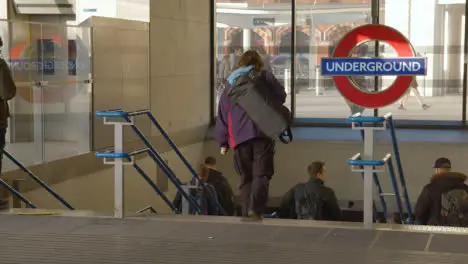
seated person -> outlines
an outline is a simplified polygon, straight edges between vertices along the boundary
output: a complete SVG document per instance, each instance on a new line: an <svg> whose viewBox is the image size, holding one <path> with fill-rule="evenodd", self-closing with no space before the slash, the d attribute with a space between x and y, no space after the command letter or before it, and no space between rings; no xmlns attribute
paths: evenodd
<svg viewBox="0 0 468 264"><path fill-rule="evenodd" d="M203 176L207 183L211 184L215 188L218 198L219 202L223 208L226 212L226 215L230 216L234 215L234 193L228 181L221 172L217 170L216 165L216 159L213 157L207 157L204 162L205 174L207 174Z"/></svg>
<svg viewBox="0 0 468 264"><path fill-rule="evenodd" d="M324 185L324 181L326 177L325 163L321 161L315 161L310 164L307 169L310 178L308 182L298 184L289 190L282 199L279 216L280 218L303 219L315 220L334 221L340 220L341 216L341 211L338 205L337 199L332 189Z"/></svg>
<svg viewBox="0 0 468 264"><path fill-rule="evenodd" d="M216 168L216 159L213 157L207 157L204 164L201 165L200 175L199 175L202 182L207 187L206 189L209 193L202 192L201 194L204 198L200 202L208 215L227 215L231 216L234 215L234 194L226 178ZM178 193L174 201L174 204L180 211L181 207L182 195ZM192 179L191 185L194 186L198 185L196 179ZM198 194L197 193L194 189L191 193L192 197ZM212 195L216 195L216 200L208 197ZM222 208L218 211L217 204L218 202Z"/></svg>
<svg viewBox="0 0 468 264"><path fill-rule="evenodd" d="M424 187L417 201L415 209L415 216L418 223L423 225L444 226L449 226L468 227L468 187L465 183L467 177L465 174L451 171L451 163L449 159L443 157L436 160L434 165L435 173L432 177L429 184Z"/></svg>

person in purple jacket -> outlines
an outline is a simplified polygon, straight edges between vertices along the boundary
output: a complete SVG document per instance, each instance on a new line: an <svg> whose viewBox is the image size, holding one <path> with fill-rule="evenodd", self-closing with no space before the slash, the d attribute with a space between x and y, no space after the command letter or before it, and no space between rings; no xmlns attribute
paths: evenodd
<svg viewBox="0 0 468 264"><path fill-rule="evenodd" d="M277 95L278 100L284 104L286 97L286 93L284 88L271 72L265 71L263 61L259 53L253 50L249 50L243 54L234 70L227 79L227 85L225 91L220 97L216 125L216 138L222 154L226 153L229 149L233 149L235 170L240 175L240 195L242 210L242 215L244 220L261 220L263 211L265 210L268 200L269 183L274 173L275 139L269 138L260 131L247 114L240 106L231 104L228 95L231 90L236 88L233 85L237 79L253 70L259 73L265 84L272 89L272 94Z"/></svg>

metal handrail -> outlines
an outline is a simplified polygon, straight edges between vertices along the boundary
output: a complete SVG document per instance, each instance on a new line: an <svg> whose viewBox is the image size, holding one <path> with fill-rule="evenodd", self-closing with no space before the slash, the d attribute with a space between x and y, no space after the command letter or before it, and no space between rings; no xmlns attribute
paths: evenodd
<svg viewBox="0 0 468 264"><path fill-rule="evenodd" d="M50 194L58 201L66 207L71 210L75 210L70 204L57 193L53 190L44 182L32 172L25 166L15 158L6 150L5 151L4 149L3 154L18 167L22 170L35 182L43 188ZM32 208L37 208L22 196L17 195L20 193L16 194L10 191L10 192L27 204ZM5 186L7 189L9 188ZM35 207L30 206L32 205Z"/></svg>
<svg viewBox="0 0 468 264"><path fill-rule="evenodd" d="M184 164L189 170L195 179L200 180L200 177L183 155L180 151L176 145L162 127L151 112L150 110L141 110L130 112L125 112L116 110L118 111L101 111L96 113L96 116L101 117L105 117L110 118L114 117L127 118L142 115L147 115L151 121L156 127L160 132L166 141L171 147Z"/></svg>
<svg viewBox="0 0 468 264"><path fill-rule="evenodd" d="M360 112L348 118L348 121L361 125L364 123L385 123L384 127L389 130L390 137L392 145L394 156L396 163L400 184L397 183L396 178L396 173L393 164L392 159L387 160L393 165L389 168L391 175L393 172L394 177L391 176L392 184L395 190L399 192L399 185L401 186L405 203L406 211L411 221L414 220L413 211L411 205L404 175L398 143L396 135L395 126L392 114L388 113L382 117L362 117ZM401 196L398 194L397 204L399 207L401 220L403 220L401 200ZM370 164L367 166L382 166L376 164L382 162L376 161L366 161ZM364 140L364 134L361 130L361 136ZM374 178L377 176L375 174Z"/></svg>
<svg viewBox="0 0 468 264"><path fill-rule="evenodd" d="M131 118L138 116L145 115L148 117L153 124L159 131L165 140L180 159L189 170L194 178L199 181L201 180L198 174L195 170L190 164L166 132L159 123L151 112L151 111L146 109L129 112L126 112L119 109L104 111L100 111L96 112L96 117L111 118L122 118L128 122L131 123ZM166 175L172 174L175 179L179 185L182 184L169 167L165 163L162 159L159 154L154 147L143 133L132 123L131 126L134 131L142 140L144 144L148 147L150 151L148 152L150 156L162 169L167 171ZM186 194L180 186L173 182L178 190L199 212L202 212L200 206L193 200L191 196ZM225 211L218 201L217 205L218 209L224 213ZM205 186L201 187L205 189ZM171 177L168 178L171 180Z"/></svg>
<svg viewBox="0 0 468 264"><path fill-rule="evenodd" d="M101 152L96 152L96 157L105 159L107 158L114 159L118 158L127 160L132 161L134 156L150 152L149 148L145 148L131 152L119 152L121 153L109 151ZM143 170L139 165L134 162L132 162L132 165L137 171L145 180L155 192L159 195L172 211L177 213L177 210L173 204L155 183L151 179Z"/></svg>
<svg viewBox="0 0 468 264"><path fill-rule="evenodd" d="M391 156L392 155L388 154L381 160L361 160L361 155L358 153L348 160L348 164L355 167L359 167L361 169L365 166L372 166L374 167L379 166L383 166L387 163ZM387 219L388 212L387 208L387 204L383 196L379 195L379 198L382 208L382 212L384 216L384 219ZM374 184L377 186L379 194L384 193L383 192L377 172L373 172L373 176ZM378 211L374 201L373 203L373 211L375 222L378 218ZM364 174L362 171L361 176L364 181Z"/></svg>
<svg viewBox="0 0 468 264"><path fill-rule="evenodd" d="M403 192L404 198L406 202L405 204L406 206L407 212L409 215L409 217L413 217L413 212L411 206L407 189L406 182L404 175L399 148L397 141L397 140L394 121L392 116L390 116L387 121L390 134L392 143L393 150L395 157L397 167L401 186L403 188Z"/></svg>
<svg viewBox="0 0 468 264"><path fill-rule="evenodd" d="M202 210L200 206L194 199L192 196L185 192L181 186L182 182L176 177L174 172L170 168L164 161L161 156L156 150L147 137L143 134L139 128L134 125L131 119L133 116L146 114L146 111L138 111L130 113L119 110L112 110L110 111L100 111L96 112L96 117L102 117L106 120L108 118L123 118L142 141L148 149L147 153L153 160L162 170L180 193L195 209L198 213L202 213Z"/></svg>
<svg viewBox="0 0 468 264"><path fill-rule="evenodd" d="M137 211L137 213L143 213L147 211L149 211L154 214L157 214L157 211L150 205L147 206Z"/></svg>
<svg viewBox="0 0 468 264"><path fill-rule="evenodd" d="M0 185L2 186L13 195L19 199L23 202L29 207L33 209L34 209L38 208L29 200L7 183L2 179L0 179Z"/></svg>

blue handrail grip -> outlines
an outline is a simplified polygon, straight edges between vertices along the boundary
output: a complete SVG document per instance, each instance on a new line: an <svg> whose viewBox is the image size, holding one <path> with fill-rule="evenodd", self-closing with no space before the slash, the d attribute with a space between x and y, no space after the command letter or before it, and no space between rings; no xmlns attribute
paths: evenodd
<svg viewBox="0 0 468 264"><path fill-rule="evenodd" d="M356 116L352 116L352 117L347 118L348 122L359 123L381 123L386 121L387 120L383 117L370 117Z"/></svg>
<svg viewBox="0 0 468 264"><path fill-rule="evenodd" d="M354 166L381 166L385 165L385 161L383 160L355 160L349 159L348 162L349 165Z"/></svg>
<svg viewBox="0 0 468 264"><path fill-rule="evenodd" d="M126 158L130 156L128 152L120 152L122 153L116 152L96 152L95 155L96 157L101 158L110 158L119 159Z"/></svg>
<svg viewBox="0 0 468 264"><path fill-rule="evenodd" d="M121 117L126 117L130 114L128 112L118 111L98 111L95 113L96 117L118 117L123 118Z"/></svg>

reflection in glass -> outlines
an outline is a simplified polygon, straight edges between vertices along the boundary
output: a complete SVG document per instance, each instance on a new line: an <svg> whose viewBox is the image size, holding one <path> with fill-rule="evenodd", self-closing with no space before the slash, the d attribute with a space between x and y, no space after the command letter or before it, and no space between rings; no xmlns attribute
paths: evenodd
<svg viewBox="0 0 468 264"><path fill-rule="evenodd" d="M237 59L242 52L249 49L255 49L263 55L266 70L271 70L284 85L290 97L291 59L291 22L292 18L291 1L261 1L253 0L240 3L234 3L224 0L216 0L216 27L215 31L216 61L215 104L216 106L224 87L225 80L236 63ZM307 72L307 68L303 69L304 77ZM288 105L292 101L288 97L287 101ZM308 64L303 62L305 68Z"/></svg>
<svg viewBox="0 0 468 264"><path fill-rule="evenodd" d="M47 25L23 22L10 22L6 36L2 36L10 45L4 55L9 64L17 86L17 95L11 102L12 117L10 121L7 149L26 165L37 164L84 153L89 151L90 113L90 79L91 75L90 58L90 29L70 26Z"/></svg>
<svg viewBox="0 0 468 264"><path fill-rule="evenodd" d="M362 112L364 109L351 103L343 98L336 88L331 77L320 75L321 59L325 57L331 57L338 42L352 29L370 22L370 1L303 1L297 5L296 48L299 61L305 61L308 72L303 78L300 73L296 72L295 84L296 94L296 118L344 118L353 113ZM367 77L353 78L353 81L364 89L369 90L372 84ZM368 46L364 44L362 49L355 49L349 56L366 56L370 50L364 48ZM372 114L371 110L365 110L364 114Z"/></svg>
<svg viewBox="0 0 468 264"><path fill-rule="evenodd" d="M382 12L381 22L398 30L407 37L413 45L417 55L427 59L427 76L417 76L413 85L398 103L386 107L382 111L386 112L391 111L397 119L425 120L461 120L462 98L462 87L463 69L462 65L464 48L463 44L465 8L465 4L456 4L457 1L450 1L450 4L437 4L449 1L430 2L418 0L408 1L393 1L389 0L381 4Z"/></svg>

